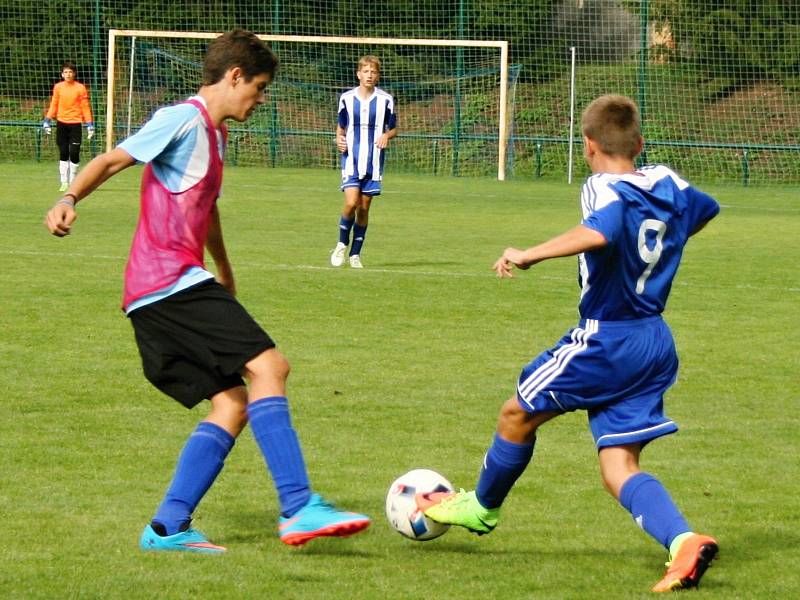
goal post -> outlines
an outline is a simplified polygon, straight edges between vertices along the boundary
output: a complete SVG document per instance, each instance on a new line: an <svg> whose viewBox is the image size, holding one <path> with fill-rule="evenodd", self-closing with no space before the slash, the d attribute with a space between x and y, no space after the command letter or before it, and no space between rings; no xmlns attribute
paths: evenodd
<svg viewBox="0 0 800 600"><path fill-rule="evenodd" d="M313 166L310 155L317 155L318 166L330 166L336 162L331 149L336 116L336 100L341 92L358 84L354 75L358 58L364 54L377 54L383 62L380 86L397 98L401 144L392 147L392 169L439 172L451 168L454 173L486 174L487 165L496 164L493 174L500 180L506 179L509 111L509 66L508 41L454 40L262 34L257 37L271 43L281 62L265 115L244 124L231 124L231 131L238 134L234 141L234 163L239 157L246 164L257 164L259 152L263 163ZM159 106L179 101L199 87L205 40L215 39L221 33L110 29L108 39L108 68L106 107L106 149L112 148L125 118L139 126Z"/></svg>

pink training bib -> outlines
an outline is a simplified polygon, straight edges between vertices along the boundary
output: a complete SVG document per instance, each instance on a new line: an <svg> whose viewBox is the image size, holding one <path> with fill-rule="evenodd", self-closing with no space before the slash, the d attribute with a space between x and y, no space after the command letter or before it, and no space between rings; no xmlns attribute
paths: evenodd
<svg viewBox="0 0 800 600"><path fill-rule="evenodd" d="M206 122L209 141L210 162L205 176L189 189L181 192L171 192L156 178L151 163L146 165L142 179L140 195L140 214L125 271L125 280L123 308L139 298L169 286L176 282L187 269L193 266L204 268L204 250L212 210L219 195L222 181L222 162L216 138L216 130L203 104L193 99L186 101L198 108ZM223 124L221 131L225 141L226 130Z"/></svg>

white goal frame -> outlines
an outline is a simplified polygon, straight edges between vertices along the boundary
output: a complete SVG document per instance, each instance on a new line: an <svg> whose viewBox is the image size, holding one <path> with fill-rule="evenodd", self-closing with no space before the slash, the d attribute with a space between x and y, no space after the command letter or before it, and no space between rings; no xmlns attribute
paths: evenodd
<svg viewBox="0 0 800 600"><path fill-rule="evenodd" d="M500 181L505 180L507 145L508 141L507 125L508 95L508 41L411 39L332 36L315 36L271 35L261 34L257 36L262 40L272 42L292 42L337 43L367 45L392 45L499 48L500 52L500 88L498 114L498 154L497 177ZM109 29L106 113L106 151L111 150L113 141L115 60L117 37L144 38L160 38L213 39L223 34L219 33L186 32L166 31L116 29Z"/></svg>

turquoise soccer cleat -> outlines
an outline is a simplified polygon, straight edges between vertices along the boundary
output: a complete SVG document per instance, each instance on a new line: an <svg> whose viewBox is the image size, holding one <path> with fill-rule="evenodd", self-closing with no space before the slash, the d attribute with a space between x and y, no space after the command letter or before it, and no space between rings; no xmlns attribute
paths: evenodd
<svg viewBox="0 0 800 600"><path fill-rule="evenodd" d="M173 535L165 536L160 536L153 530L152 526L148 524L145 528L140 539L140 546L143 551L180 551L213 554L219 554L225 552L227 548L210 543L206 537L199 531L191 528Z"/></svg>
<svg viewBox="0 0 800 600"><path fill-rule="evenodd" d="M281 517L279 521L279 534L281 541L289 545L299 546L317 537L346 537L362 531L370 525L371 521L366 515L339 510L316 494L312 494L310 500L301 510L291 517Z"/></svg>

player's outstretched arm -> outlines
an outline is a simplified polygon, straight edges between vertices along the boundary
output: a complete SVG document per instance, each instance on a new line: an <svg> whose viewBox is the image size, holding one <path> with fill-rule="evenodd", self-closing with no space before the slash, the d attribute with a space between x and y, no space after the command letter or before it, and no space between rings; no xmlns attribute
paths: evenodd
<svg viewBox="0 0 800 600"><path fill-rule="evenodd" d="M494 264L493 269L500 278L507 277L513 277L513 266L524 270L537 263L548 259L574 255L604 247L607 243L605 237L597 231L583 225L579 225L541 244L522 250L515 248L507 248L502 255Z"/></svg>
<svg viewBox="0 0 800 600"><path fill-rule="evenodd" d="M136 163L135 159L122 149L118 148L97 156L80 172L62 198L58 200L46 215L44 224L52 234L61 237L68 235L77 216L74 206L77 202L88 195L110 177Z"/></svg>
<svg viewBox="0 0 800 600"><path fill-rule="evenodd" d="M228 290L231 294L236 295L236 290L235 281L232 267L227 255L222 230L220 215L217 205L215 204L212 211L206 243L206 247L211 255L216 267L216 278L219 283Z"/></svg>

